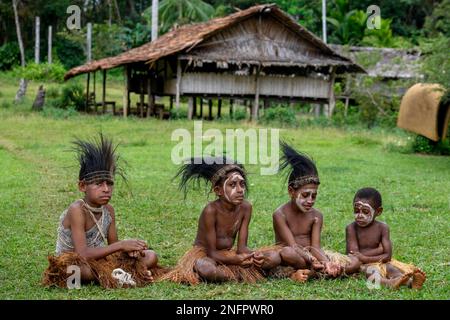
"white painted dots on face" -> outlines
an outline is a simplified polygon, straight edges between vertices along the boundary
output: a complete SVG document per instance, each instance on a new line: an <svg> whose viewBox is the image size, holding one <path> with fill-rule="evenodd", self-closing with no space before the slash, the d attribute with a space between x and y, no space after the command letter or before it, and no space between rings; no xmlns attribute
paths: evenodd
<svg viewBox="0 0 450 320"><path fill-rule="evenodd" d="M356 201L354 204L354 208L355 220L358 225L362 227L363 227L367 226L373 222L375 215L375 209L367 202L360 201Z"/></svg>
<svg viewBox="0 0 450 320"><path fill-rule="evenodd" d="M238 190L243 190L241 191L245 192L245 185L244 181L245 181L241 174L237 172L234 172L230 174L229 175L223 184L224 195L228 202L233 202L232 200ZM229 185L231 186L231 190L229 192L227 186Z"/></svg>
<svg viewBox="0 0 450 320"><path fill-rule="evenodd" d="M317 188L300 188L297 197L295 201L298 207L302 212L306 212L310 211L314 204L317 196Z"/></svg>

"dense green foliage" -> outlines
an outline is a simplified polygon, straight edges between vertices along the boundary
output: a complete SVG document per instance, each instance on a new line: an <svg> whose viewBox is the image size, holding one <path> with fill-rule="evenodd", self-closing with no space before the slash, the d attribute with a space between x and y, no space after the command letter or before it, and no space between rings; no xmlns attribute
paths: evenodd
<svg viewBox="0 0 450 320"><path fill-rule="evenodd" d="M46 63L37 64L31 63L23 67L16 67L12 72L12 74L20 78L24 78L30 80L40 81L59 82L63 81L66 70L62 64L58 63L54 63L50 64Z"/></svg>
<svg viewBox="0 0 450 320"><path fill-rule="evenodd" d="M19 48L16 42L8 42L1 46L0 47L0 70L8 70L14 66L19 65L20 63L19 52Z"/></svg>
<svg viewBox="0 0 450 320"><path fill-rule="evenodd" d="M85 29L87 21L94 23L94 58L101 58L118 51L140 45L150 40L151 20L151 0L127 0L123 1L95 0L61 0L57 1L43 0L30 1L20 0L18 10L27 57L32 57L34 50L34 17L41 16L41 34L42 40L46 38L47 26L52 25L55 34L60 34L54 45L59 59L66 67L74 61L81 62L76 58L80 48L84 47ZM382 30L368 30L366 26L367 14L366 10L373 1L367 0L356 1L352 0L327 0L328 40L333 43L361 45L400 47L419 44L421 38L442 34L448 38L450 30L448 26L450 0L421 0L393 1L383 0L376 3L381 8ZM254 5L256 1L242 0L159 0L159 28L160 34L168 31L175 25L207 20L215 16L221 16L234 12L236 8L243 9ZM275 3L300 23L321 38L322 32L322 22L321 1L313 0L262 0L257 3ZM14 18L11 1L0 0L0 42L0 46L6 43L17 41ZM66 11L69 5L77 5L82 9L81 20L82 31L69 31L66 27L66 21L69 15ZM41 50L46 53L46 42L41 41ZM0 54L0 66L8 64ZM67 48L67 52L60 47Z"/></svg>
<svg viewBox="0 0 450 320"><path fill-rule="evenodd" d="M14 80L19 77L42 82L61 82L65 71L86 62L86 23L93 22L92 58L97 59L112 56L150 41L151 31L151 10L152 0L33 0L19 0L18 10L27 64L25 68L18 67L20 59L13 10L10 0L0 0L0 70L4 72L11 69ZM377 1L381 15L381 29L367 29L368 7L374 3L370 0L327 0L327 35L329 43L360 46L405 48L413 48L421 51L421 72L425 77L419 81L439 83L447 90L442 100L444 104L450 104L450 60L447 55L450 44L450 0L405 0L399 1L383 0ZM264 123L279 123L294 127L303 121L325 125L393 128L397 118L401 96L399 87L407 88L413 83L398 81L386 81L377 78L361 77L353 85L354 91L350 105L346 108L338 99L334 115L329 119L312 117L312 106L307 105L300 111L307 115L307 120L299 119L295 109L285 106L265 110L260 121ZM162 34L179 25L198 22L225 15L255 5L254 0L159 0L159 33ZM275 3L295 20L319 37L322 37L322 0L262 0L257 3ZM83 91L79 84L64 86L56 91L55 97L47 99L47 106L60 109L84 110ZM47 26L53 26L53 64L34 64L34 20L37 15L41 17L41 61L46 61L47 43ZM81 9L81 30L67 30L66 21L69 16L67 9L69 5L78 5ZM366 56L356 61L365 67L372 67L384 57L368 52ZM245 108L237 108L233 119L245 119L250 116ZM432 142L427 148L419 139L414 150L421 152L433 149ZM185 118L187 114L185 110L172 110L172 118ZM113 70L108 77L122 81L120 70ZM4 106L10 106L10 101L3 101ZM381 89L374 90L381 85Z"/></svg>

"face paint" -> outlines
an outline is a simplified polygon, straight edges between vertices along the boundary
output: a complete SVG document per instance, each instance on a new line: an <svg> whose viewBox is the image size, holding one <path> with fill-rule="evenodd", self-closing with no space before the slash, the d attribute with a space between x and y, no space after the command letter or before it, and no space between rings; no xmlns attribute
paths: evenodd
<svg viewBox="0 0 450 320"><path fill-rule="evenodd" d="M358 225L362 227L363 227L367 226L373 222L375 215L375 210L369 203L361 202L363 201L358 201L354 203L354 208L355 220Z"/></svg>
<svg viewBox="0 0 450 320"><path fill-rule="evenodd" d="M298 207L302 212L306 212L310 211L314 204L317 193L317 189L309 188L307 189L301 189L298 193L297 197L295 200L295 202Z"/></svg>
<svg viewBox="0 0 450 320"><path fill-rule="evenodd" d="M225 180L223 185L224 195L228 202L232 202L232 198L235 194L237 192L237 188L244 179L238 172L232 172L226 180ZM235 183L234 187L232 187L230 192L228 192L226 187L228 183L229 182L233 182Z"/></svg>

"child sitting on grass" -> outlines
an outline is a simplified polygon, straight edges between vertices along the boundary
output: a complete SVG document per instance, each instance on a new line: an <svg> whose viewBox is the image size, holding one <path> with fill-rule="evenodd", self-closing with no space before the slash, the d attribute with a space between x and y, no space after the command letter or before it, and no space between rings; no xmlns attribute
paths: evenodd
<svg viewBox="0 0 450 320"><path fill-rule="evenodd" d="M70 266L78 266L80 273L80 282L98 281L101 286L108 288L127 286L142 286L153 281L152 272L155 277L161 272L157 267L157 257L154 251L149 250L146 242L138 239L118 240L115 219L115 210L109 203L113 194L115 172L124 177L123 171L116 166L118 156L112 142L100 134L99 140L91 141L74 140L75 149L77 153L80 166L78 187L80 191L84 193L84 198L74 201L61 215L57 233L56 256L48 256L49 266L44 273L43 284L47 286L54 286L67 287L67 281L71 274Z"/></svg>
<svg viewBox="0 0 450 320"><path fill-rule="evenodd" d="M281 169L290 168L288 179L288 193L290 197L290 201L280 207L274 212L273 217L276 244L275 249L281 255L281 265L292 267L294 271L290 273L291 279L300 282L306 281L309 277L320 274L330 277L337 277L343 273L348 274L359 270L358 260L352 257L350 261L342 259L343 255L326 250L322 250L320 240L323 221L323 216L321 212L313 207L315 203L320 182L317 169L313 161L307 156L298 152L282 141L282 148Z"/></svg>
<svg viewBox="0 0 450 320"><path fill-rule="evenodd" d="M203 158L193 158L180 169L177 176L181 176L180 188L187 192L187 187L190 182L199 182L203 180L210 185L218 199L207 204L200 216L198 223L197 235L193 246L179 261L176 267L162 278L174 282L195 285L202 281L211 282L238 281L252 283L263 278L260 268L274 266L269 254L263 255L251 250L247 247L248 229L252 212L252 205L244 199L247 188L247 179L244 167L225 157L207 157ZM238 238L237 248L233 249L236 238Z"/></svg>
<svg viewBox="0 0 450 320"><path fill-rule="evenodd" d="M426 277L425 273L413 265L403 263L391 258L392 254L392 244L390 238L388 224L374 220L383 212L381 195L375 188L364 188L357 191L353 201L355 221L346 227L346 236L347 254L358 258L361 264L361 270L369 277L378 278L381 284L388 287L396 289L403 285L406 285L412 288L420 289L425 281Z"/></svg>

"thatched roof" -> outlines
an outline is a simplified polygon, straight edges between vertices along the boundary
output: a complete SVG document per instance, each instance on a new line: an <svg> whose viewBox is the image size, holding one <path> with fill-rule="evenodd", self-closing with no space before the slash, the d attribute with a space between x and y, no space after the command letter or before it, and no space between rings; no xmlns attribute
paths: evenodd
<svg viewBox="0 0 450 320"><path fill-rule="evenodd" d="M235 13L225 17L213 19L203 23L199 23L181 26L165 34L156 40L125 52L114 57L110 57L94 61L81 66L76 67L67 72L65 76L65 81L79 74L101 70L114 68L122 65L139 62L145 62L150 63L162 58L176 53L188 51L205 40L211 37L226 28L234 25L262 12L268 13L300 37L308 41L319 49L324 54L328 54L328 59L322 62L322 66L333 66L340 65L345 66L345 70L357 72L365 72L363 68L356 64L349 58L342 56L337 53L316 36L300 25L292 18L273 4L264 4L255 6Z"/></svg>
<svg viewBox="0 0 450 320"><path fill-rule="evenodd" d="M361 47L354 46L328 45L334 50L360 64L363 65L369 76L396 79L413 79L422 78L419 70L420 52L413 49L409 50L389 48Z"/></svg>

